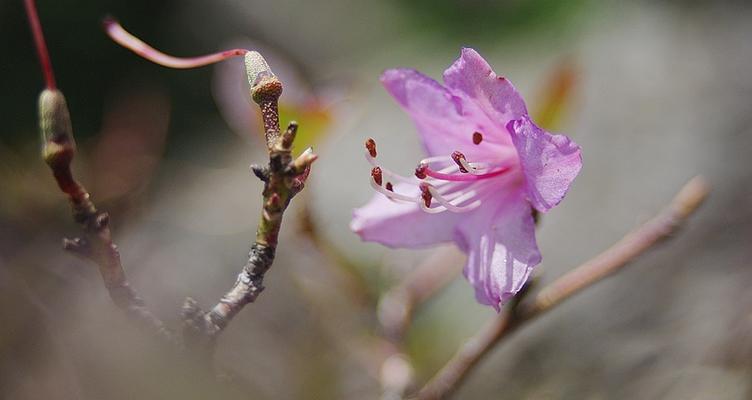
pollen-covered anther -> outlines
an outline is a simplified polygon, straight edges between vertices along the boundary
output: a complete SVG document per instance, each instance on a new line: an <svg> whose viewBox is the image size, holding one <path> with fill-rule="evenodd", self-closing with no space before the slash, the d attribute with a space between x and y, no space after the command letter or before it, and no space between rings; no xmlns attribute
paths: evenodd
<svg viewBox="0 0 752 400"><path fill-rule="evenodd" d="M421 191L421 197L426 208L430 208L433 196L431 192L430 188L428 184L423 183L419 187Z"/></svg>
<svg viewBox="0 0 752 400"><path fill-rule="evenodd" d="M372 168L371 173L371 175L375 183L379 186L381 186L383 181L383 176L381 168L377 166L377 167Z"/></svg>
<svg viewBox="0 0 752 400"><path fill-rule="evenodd" d="M421 163L416 167L415 172L415 176L419 179L425 179L427 176L428 166L429 165L425 163Z"/></svg>
<svg viewBox="0 0 752 400"><path fill-rule="evenodd" d="M372 138L368 138L365 143L365 146L367 150L370 157L375 158L377 157L376 144L374 139Z"/></svg>
<svg viewBox="0 0 752 400"><path fill-rule="evenodd" d="M391 192L393 192L394 191L393 186L394 185L390 182L386 182L385 189Z"/></svg>
<svg viewBox="0 0 752 400"><path fill-rule="evenodd" d="M464 154L458 151L454 151L451 156L452 160L458 165L460 172L464 173L468 173L469 169L467 168L468 164Z"/></svg>
<svg viewBox="0 0 752 400"><path fill-rule="evenodd" d="M472 140L475 145L479 145L482 141L483 140L483 136L481 132L476 132L478 131L474 132L472 136Z"/></svg>

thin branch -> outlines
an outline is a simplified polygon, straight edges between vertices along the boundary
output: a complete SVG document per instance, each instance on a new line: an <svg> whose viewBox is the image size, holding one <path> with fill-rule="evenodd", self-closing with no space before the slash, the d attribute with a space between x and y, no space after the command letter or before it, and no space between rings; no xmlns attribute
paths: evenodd
<svg viewBox="0 0 752 400"><path fill-rule="evenodd" d="M64 248L85 259L92 261L97 265L105 286L115 304L127 314L156 335L172 342L176 342L173 335L158 318L147 309L143 301L129 284L122 266L117 246L113 243L109 215L97 209L85 187L74 179L70 166L76 152L76 147L68 108L64 95L57 89L52 68L35 4L33 0L25 0L25 6L47 87L40 95L38 104L40 129L43 142L42 156L51 169L59 187L68 197L72 208L74 220L81 226L83 237L62 240Z"/></svg>
<svg viewBox="0 0 752 400"><path fill-rule="evenodd" d="M93 262L97 265L105 286L115 304L128 315L159 336L171 342L176 342L173 335L158 318L147 309L143 301L131 287L126 278L117 247L113 242L110 227L110 219L108 214L97 209L85 187L74 179L70 166L76 151L68 109L63 94L57 90L43 90L39 100L40 127L44 141L43 157L51 169L59 187L68 197L72 208L74 220L81 226L83 237L62 240L64 248L83 258Z"/></svg>
<svg viewBox="0 0 752 400"><path fill-rule="evenodd" d="M460 272L458 254L455 249L443 249L430 256L381 297L377 312L382 334L389 346L384 346L384 355L381 359L379 379L382 391L382 400L402 399L406 393L414 388L414 372L413 363L406 350L405 335L410 325L415 309L437 293L455 279Z"/></svg>
<svg viewBox="0 0 752 400"><path fill-rule="evenodd" d="M414 310L449 284L458 276L461 270L458 266L462 259L454 248L447 248L434 253L407 275L396 285L384 294L379 302L378 317L385 335L391 340L401 340L411 321Z"/></svg>
<svg viewBox="0 0 752 400"><path fill-rule="evenodd" d="M540 291L531 303L526 304L524 299L518 299L519 303L512 303L497 317L492 320L473 337L467 341L437 374L422 388L417 397L422 400L445 398L454 393L467 377L501 340L505 338L519 327L552 309L574 295L622 269L639 256L659 243L668 238L684 224L689 216L697 210L709 193L709 187L701 177L695 177L682 188L665 210L655 217L627 235L602 253L559 278Z"/></svg>
<svg viewBox="0 0 752 400"><path fill-rule="evenodd" d="M291 199L303 189L311 164L318 158L309 149L293 160L291 152L293 143L297 130L297 123L291 122L285 132L280 133L277 103L282 90L282 84L270 71L252 88L251 93L254 100L261 108L264 121L269 158L268 168L252 167L253 172L264 181L263 204L255 240L251 247L248 261L239 274L234 285L209 312L202 311L193 299L187 299L183 306L184 336L187 345L207 357L212 354L216 338L244 306L255 301L264 288L263 283L264 276L273 263L283 215Z"/></svg>

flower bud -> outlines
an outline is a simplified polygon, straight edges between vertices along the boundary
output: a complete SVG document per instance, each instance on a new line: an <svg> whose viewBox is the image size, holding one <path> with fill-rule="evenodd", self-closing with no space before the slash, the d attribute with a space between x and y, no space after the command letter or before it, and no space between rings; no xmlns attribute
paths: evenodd
<svg viewBox="0 0 752 400"><path fill-rule="evenodd" d="M43 158L48 165L53 166L64 164L69 164L75 152L76 146L72 133L72 127L69 113L65 98L60 90L52 89L46 89L40 94L38 106L39 112L39 121L43 144L42 151Z"/></svg>
<svg viewBox="0 0 752 400"><path fill-rule="evenodd" d="M254 101L258 103L264 100L274 100L278 99L282 91L282 84L273 72L261 54L255 51L249 51L245 56L245 64L248 81L251 86L251 93Z"/></svg>

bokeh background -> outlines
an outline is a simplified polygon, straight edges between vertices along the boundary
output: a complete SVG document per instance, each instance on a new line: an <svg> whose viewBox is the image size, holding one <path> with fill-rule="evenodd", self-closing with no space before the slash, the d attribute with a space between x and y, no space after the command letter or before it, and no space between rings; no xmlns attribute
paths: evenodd
<svg viewBox="0 0 752 400"><path fill-rule="evenodd" d="M178 328L178 311L186 295L208 308L232 283L245 260L258 217L261 184L247 172L249 163L264 161L257 111L244 97L247 89L239 60L197 70L175 71L152 64L111 43L99 27L102 16L113 15L137 36L174 55L195 55L239 45L261 50L284 83L283 120L298 119L303 140L321 154L304 193L287 213L276 265L267 276L265 293L238 316L220 340L215 362L228 378L219 382L140 332L112 304L94 267L62 251L60 238L77 234L67 206L39 155L35 100L43 85L21 0L0 1L0 398L17 399L358 399L379 398L378 368L363 360L360 343L380 334L375 309L380 295L436 252L459 271L464 257L451 247L420 251L396 251L360 241L347 227L352 210L372 196L361 144L369 135L377 140L384 163L407 172L422 155L413 126L377 82L384 68L413 66L437 78L466 45L477 49L521 90L538 119L575 139L583 148L584 168L563 204L544 217L537 237L545 260L538 269L546 283L599 252L660 209L689 178L702 173L714 187L710 201L677 237L618 275L585 292L519 332L493 352L455 396L464 399L746 399L752 397L752 219L752 11L747 2L542 0L292 1L41 1L37 4L59 84L67 97L80 150L75 169L102 209L109 210L128 277L158 316ZM417 310L406 340L418 383L431 376L465 339L496 313L475 303L471 286L460 276Z"/></svg>

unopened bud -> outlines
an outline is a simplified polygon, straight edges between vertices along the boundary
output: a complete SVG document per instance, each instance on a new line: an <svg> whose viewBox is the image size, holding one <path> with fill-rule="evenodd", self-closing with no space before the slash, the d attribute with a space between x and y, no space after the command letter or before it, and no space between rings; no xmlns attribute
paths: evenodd
<svg viewBox="0 0 752 400"><path fill-rule="evenodd" d="M281 143L283 149L289 149L291 148L297 133L298 125L296 121L291 121L282 136Z"/></svg>
<svg viewBox="0 0 752 400"><path fill-rule="evenodd" d="M249 51L245 56L245 64L248 81L251 87L251 93L254 101L258 103L264 100L274 100L278 99L282 92L282 84L273 72L266 61L261 54L255 51Z"/></svg>
<svg viewBox="0 0 752 400"><path fill-rule="evenodd" d="M39 122L43 145L42 150L42 154L45 161L50 166L70 163L76 148L75 141L72 134L72 127L69 113L66 101L63 95L59 90L53 89L54 90L46 89L40 94L38 106L39 112Z"/></svg>

